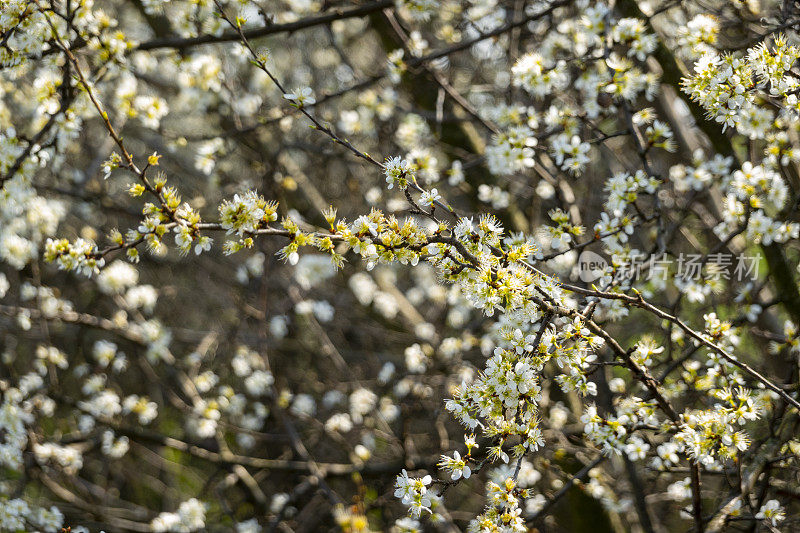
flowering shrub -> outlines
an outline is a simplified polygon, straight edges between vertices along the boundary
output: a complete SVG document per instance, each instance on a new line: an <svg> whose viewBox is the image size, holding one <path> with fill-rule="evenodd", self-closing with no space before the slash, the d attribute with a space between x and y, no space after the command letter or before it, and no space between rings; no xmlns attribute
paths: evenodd
<svg viewBox="0 0 800 533"><path fill-rule="evenodd" d="M367 0L356 2L2 0L0 32L0 531L454 531L795 531L800 460L800 136L800 8L794 2L489 0Z"/></svg>

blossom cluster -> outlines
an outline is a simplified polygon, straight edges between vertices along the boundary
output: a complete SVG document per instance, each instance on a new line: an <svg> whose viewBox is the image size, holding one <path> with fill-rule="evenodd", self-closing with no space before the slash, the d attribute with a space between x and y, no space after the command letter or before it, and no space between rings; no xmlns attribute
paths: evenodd
<svg viewBox="0 0 800 533"><path fill-rule="evenodd" d="M784 372L800 351L797 285L798 201L798 43L787 8L758 22L740 16L738 1L711 15L703 3L549 1L517 4L487 0L400 0L335 7L316 0L275 3L144 0L138 13L113 2L23 2L3 1L0 28L0 446L0 530L57 530L75 517L139 520L132 529L181 532L223 528L250 533L297 523L298 529L331 526L346 531L448 529L522 532L554 520L559 500L580 491L624 529L645 528L654 511L643 498L692 502L673 522L795 526L792 503L783 501L800 446L791 428L797 405L796 372ZM712 259L721 251L764 255L766 266L747 280L723 277ZM651 268L687 253L699 258L698 277L667 267L661 275L630 275L630 264ZM374 492L399 471L392 502ZM133 472L142 479L128 492L112 485ZM153 506L151 478L166 487L163 503ZM604 253L589 282L581 269ZM737 51L728 45L745 35L753 40ZM102 517L83 511L102 504ZM682 62L692 69L680 83Z"/></svg>

